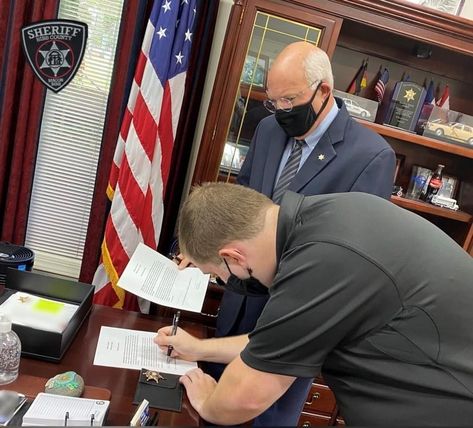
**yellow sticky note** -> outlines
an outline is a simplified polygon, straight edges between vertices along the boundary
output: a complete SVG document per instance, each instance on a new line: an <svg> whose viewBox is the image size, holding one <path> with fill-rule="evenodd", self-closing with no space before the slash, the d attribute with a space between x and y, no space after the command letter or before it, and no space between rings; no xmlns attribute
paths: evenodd
<svg viewBox="0 0 473 428"><path fill-rule="evenodd" d="M34 304L33 309L41 312L45 312L49 313L56 314L60 312L64 306L64 304L59 302L52 301L43 299L40 299Z"/></svg>

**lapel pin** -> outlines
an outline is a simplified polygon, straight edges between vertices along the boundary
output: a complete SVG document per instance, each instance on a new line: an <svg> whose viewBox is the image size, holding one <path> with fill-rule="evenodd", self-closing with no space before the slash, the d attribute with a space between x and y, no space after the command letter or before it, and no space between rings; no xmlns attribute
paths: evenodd
<svg viewBox="0 0 473 428"><path fill-rule="evenodd" d="M325 155L323 154L319 154L318 157L319 160L324 160L325 159Z"/></svg>

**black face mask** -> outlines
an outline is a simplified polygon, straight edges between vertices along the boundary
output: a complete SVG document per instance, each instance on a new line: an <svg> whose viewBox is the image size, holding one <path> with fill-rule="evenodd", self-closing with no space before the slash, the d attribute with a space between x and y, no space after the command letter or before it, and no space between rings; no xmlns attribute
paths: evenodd
<svg viewBox="0 0 473 428"><path fill-rule="evenodd" d="M243 280L239 278L232 274L225 285L226 289L227 289L241 295L257 297L262 296L268 296L269 294L268 288L261 284L256 278L252 277Z"/></svg>
<svg viewBox="0 0 473 428"><path fill-rule="evenodd" d="M223 259L226 265L230 275L225 285L227 289L241 295L252 296L256 297L261 296L268 296L268 288L261 284L257 279L252 276L252 272L249 268L248 271L250 277L246 279L241 279L235 276L231 271L225 259Z"/></svg>
<svg viewBox="0 0 473 428"><path fill-rule="evenodd" d="M329 96L326 97L318 113L313 108L312 103L319 88L322 83L321 81L316 88L311 98L307 103L293 107L291 111L287 112L280 109L276 110L275 117L278 123L289 137L300 137L304 135L308 132L325 108L329 100Z"/></svg>

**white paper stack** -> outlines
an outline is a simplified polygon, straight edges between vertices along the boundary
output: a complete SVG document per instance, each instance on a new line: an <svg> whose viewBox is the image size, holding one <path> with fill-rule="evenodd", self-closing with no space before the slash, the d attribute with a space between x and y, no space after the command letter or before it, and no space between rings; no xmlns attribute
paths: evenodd
<svg viewBox="0 0 473 428"><path fill-rule="evenodd" d="M17 292L9 297L5 302L0 305L0 312L7 316L13 322L11 323L41 330L62 333L79 307L77 305L61 302L22 292Z"/></svg>
<svg viewBox="0 0 473 428"><path fill-rule="evenodd" d="M44 393L39 393L23 417L23 422L21 426L102 426L109 406L110 402L105 400L100 400L70 397Z"/></svg>

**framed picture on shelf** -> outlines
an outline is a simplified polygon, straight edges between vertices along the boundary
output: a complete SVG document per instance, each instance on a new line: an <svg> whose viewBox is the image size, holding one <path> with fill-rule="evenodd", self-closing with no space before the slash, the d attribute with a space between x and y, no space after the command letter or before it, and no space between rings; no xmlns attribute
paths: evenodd
<svg viewBox="0 0 473 428"><path fill-rule="evenodd" d="M465 0L403 0L411 3L427 7L441 12L448 13L454 15L460 15Z"/></svg>
<svg viewBox="0 0 473 428"><path fill-rule="evenodd" d="M241 80L244 83L255 86L264 88L266 84L267 73L269 66L269 57L260 54L258 57L257 53L248 52L243 69Z"/></svg>
<svg viewBox="0 0 473 428"><path fill-rule="evenodd" d="M438 193L438 195L443 197L452 199L456 199L456 196L459 184L459 180L455 177L447 175L443 175L442 180L442 185Z"/></svg>

